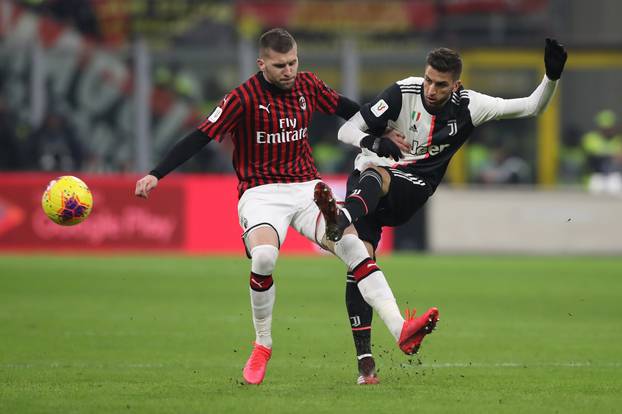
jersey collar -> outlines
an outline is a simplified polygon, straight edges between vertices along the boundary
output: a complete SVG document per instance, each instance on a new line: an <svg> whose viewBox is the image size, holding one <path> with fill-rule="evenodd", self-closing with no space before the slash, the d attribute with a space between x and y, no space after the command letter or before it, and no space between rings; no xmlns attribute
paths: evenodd
<svg viewBox="0 0 622 414"><path fill-rule="evenodd" d="M459 97L457 98L460 99L460 91L464 89L463 86L460 86L459 90L453 93L441 108L435 109L430 108L427 104L424 97L422 88L421 95L421 100L425 110L430 114L436 116L440 120L446 120L455 118L456 111L458 106L451 101L455 94Z"/></svg>
<svg viewBox="0 0 622 414"><path fill-rule="evenodd" d="M260 83L261 87L265 90L267 90L273 94L282 94L287 93L294 89L295 87L295 83L293 88L289 90L284 90L267 81L261 71L258 71L256 75Z"/></svg>

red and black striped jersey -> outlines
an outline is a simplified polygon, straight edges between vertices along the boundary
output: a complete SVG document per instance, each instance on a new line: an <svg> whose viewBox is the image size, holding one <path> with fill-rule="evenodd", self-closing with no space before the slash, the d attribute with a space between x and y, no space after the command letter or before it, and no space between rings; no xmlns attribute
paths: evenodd
<svg viewBox="0 0 622 414"><path fill-rule="evenodd" d="M294 85L291 90L282 90L266 81L262 72L258 72L244 83L228 93L205 121L197 128L211 138L221 141L229 137L234 142L233 165L239 180L238 191L240 196L246 190L255 186L272 183L291 183L309 181L320 177L314 162L308 136L308 129L313 112L318 111L328 114L334 114L337 109L340 96L311 72L299 72Z"/></svg>

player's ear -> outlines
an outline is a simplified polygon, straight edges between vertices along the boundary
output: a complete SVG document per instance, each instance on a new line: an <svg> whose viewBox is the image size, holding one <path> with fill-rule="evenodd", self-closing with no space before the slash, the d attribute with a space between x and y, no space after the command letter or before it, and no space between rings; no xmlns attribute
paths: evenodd
<svg viewBox="0 0 622 414"><path fill-rule="evenodd" d="M263 71L266 65L264 60L262 58L258 58L256 62L257 62L257 65L260 70Z"/></svg>
<svg viewBox="0 0 622 414"><path fill-rule="evenodd" d="M457 92L458 90L462 84L460 79L458 79L458 80L454 82L454 84L452 88L452 92Z"/></svg>

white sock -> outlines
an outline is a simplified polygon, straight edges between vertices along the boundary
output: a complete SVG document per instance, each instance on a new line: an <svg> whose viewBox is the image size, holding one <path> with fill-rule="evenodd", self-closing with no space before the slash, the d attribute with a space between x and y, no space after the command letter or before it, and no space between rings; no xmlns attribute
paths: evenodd
<svg viewBox="0 0 622 414"><path fill-rule="evenodd" d="M272 347L271 327L272 321L272 313L275 300L275 285L272 285L268 290L259 292L249 289L250 293L253 321L256 333L256 337L255 342L269 348Z"/></svg>
<svg viewBox="0 0 622 414"><path fill-rule="evenodd" d="M403 326L404 320L397 305L396 300L390 288L382 271L378 270L358 282L358 287L364 299L378 314L384 322L387 327L396 340L398 340Z"/></svg>
<svg viewBox="0 0 622 414"><path fill-rule="evenodd" d="M382 271L378 270L358 282L358 287L364 299L379 315L396 340L399 338L404 320L401 315L394 296ZM347 266L350 271L357 265L370 257L364 244L356 235L350 234L345 234L340 241L335 243L335 253Z"/></svg>
<svg viewBox="0 0 622 414"><path fill-rule="evenodd" d="M256 336L255 342L269 348L272 347L271 329L273 308L276 294L274 283L269 289L261 291L250 289L251 306ZM251 251L252 260L251 267L251 288L256 284L261 289L265 288L261 284L273 283L271 276L277 260L279 251L275 246L269 245L260 245L255 247ZM263 275L270 280L265 282L262 277L256 278L252 274L260 276Z"/></svg>

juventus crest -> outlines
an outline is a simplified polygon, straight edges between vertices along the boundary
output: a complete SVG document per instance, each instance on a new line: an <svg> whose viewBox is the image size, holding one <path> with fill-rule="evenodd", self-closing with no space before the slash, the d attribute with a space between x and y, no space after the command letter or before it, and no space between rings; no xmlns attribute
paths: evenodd
<svg viewBox="0 0 622 414"><path fill-rule="evenodd" d="M458 130L457 126L457 122L455 119L453 120L448 121L448 124L447 124L450 129L448 135L451 136L455 136Z"/></svg>

